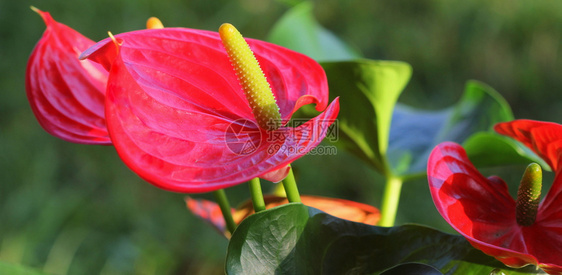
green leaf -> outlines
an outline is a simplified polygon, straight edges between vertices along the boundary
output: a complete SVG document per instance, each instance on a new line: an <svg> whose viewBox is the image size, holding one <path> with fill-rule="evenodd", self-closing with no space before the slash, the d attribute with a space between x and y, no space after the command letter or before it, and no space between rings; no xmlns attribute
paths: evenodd
<svg viewBox="0 0 562 275"><path fill-rule="evenodd" d="M464 93L458 103L453 107L437 111L424 111L411 108L401 105L396 107L390 134L390 141L388 154L393 174L403 176L425 175L427 159L432 149L438 144L445 141L453 141L461 144L474 134L480 132L490 132L496 123L513 120L513 116L510 107L500 95L490 87L480 82L470 80L466 85ZM489 154L497 153L494 148L490 148ZM477 151L471 153L476 157ZM505 153L505 151L499 150L498 152Z"/></svg>
<svg viewBox="0 0 562 275"><path fill-rule="evenodd" d="M499 122L514 120L511 109L505 100L492 88L478 81L469 81L461 98L453 107L435 111L420 110L396 102L411 76L411 68L407 63L391 61L358 60L343 62L326 62L322 63L328 77L331 97L340 96L339 133L338 146L353 153L385 176L405 178L417 177L425 175L428 155L437 144L446 141L453 141L461 144L477 133L492 132L493 125ZM507 141L505 145L496 147L468 143L467 153L474 158L476 166L497 165L505 161L512 163L524 163L530 160L537 161L537 157L529 151L523 149L515 143ZM494 138L473 140L479 142L497 142L499 138ZM511 155L517 155L517 158L507 159Z"/></svg>
<svg viewBox="0 0 562 275"><path fill-rule="evenodd" d="M327 61L356 59L360 56L348 46L329 31L324 28L314 19L312 2L307 1L299 4L288 11L274 26L269 34L268 41L288 48L304 54L318 61Z"/></svg>
<svg viewBox="0 0 562 275"><path fill-rule="evenodd" d="M318 210L299 203L292 203L254 214L243 221L238 227L231 238L228 249L226 263L227 274L362 274L379 273L397 265L405 263L420 263L432 266L445 274L488 274L493 270L509 270L509 274L524 274L536 272L533 266L522 270L515 270L505 267L502 263L472 247L463 237L444 233L430 228L417 225L407 225L396 227L377 227L336 218Z"/></svg>
<svg viewBox="0 0 562 275"><path fill-rule="evenodd" d="M322 63L327 74L331 97L341 96L340 103L340 112L338 116L339 126L339 137L338 146L352 152L384 174L388 176L389 168L386 162L386 154L393 110L399 96L409 80L412 72L411 66L407 63L395 61L376 61L363 59L355 61Z"/></svg>
<svg viewBox="0 0 562 275"><path fill-rule="evenodd" d="M0 274L21 275L47 275L47 274L29 267L27 267L15 264L3 262L0 262Z"/></svg>
<svg viewBox="0 0 562 275"><path fill-rule="evenodd" d="M550 170L550 166L533 152L513 139L490 132L481 132L473 135L463 143L463 145L471 162L477 166L482 167L489 167L501 165L524 164L535 162L539 164L546 170Z"/></svg>

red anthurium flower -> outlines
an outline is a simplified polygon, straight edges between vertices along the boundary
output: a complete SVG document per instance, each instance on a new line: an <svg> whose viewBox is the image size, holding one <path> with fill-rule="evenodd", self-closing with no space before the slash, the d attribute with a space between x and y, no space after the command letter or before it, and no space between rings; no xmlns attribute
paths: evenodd
<svg viewBox="0 0 562 275"><path fill-rule="evenodd" d="M47 27L42 37L35 47L28 61L26 75L26 89L29 102L34 113L42 127L49 133L60 138L71 142L87 144L111 144L105 124L104 113L104 97L108 74L100 65L88 60L81 62L78 58L82 51L92 46L94 42L67 26L54 20L49 13L34 9L43 17Z"/></svg>
<svg viewBox="0 0 562 275"><path fill-rule="evenodd" d="M372 206L352 201L340 199L314 196L302 195L301 198L302 203L308 206L316 208L333 216L355 222L366 223L364 224L375 225L380 218L380 213L378 209ZM195 215L208 222L221 233L228 237L231 234L227 232L224 219L219 206L215 203L210 201L193 199L188 197L186 200L187 206ZM232 209L234 223L239 224L246 218L255 212L251 201L247 201L236 209ZM287 198L283 197L269 195L264 197L267 209L288 203Z"/></svg>
<svg viewBox="0 0 562 275"><path fill-rule="evenodd" d="M317 146L326 135L339 110L339 104L337 99L328 106L328 88L325 73L319 64L302 54L262 41L247 39L275 95L284 125L272 132L259 127L241 87L218 33L208 31L180 28L163 28L165 29L133 31L115 36L115 41L106 39L83 53L83 57L98 62L110 71L106 98L106 118L109 131L118 153L129 167L147 181L163 189L179 192L207 192L238 184L259 176L274 181L281 181L288 172L287 165ZM325 112L301 125L287 123L294 112L302 106L314 102L317 110Z"/></svg>
<svg viewBox="0 0 562 275"><path fill-rule="evenodd" d="M540 203L540 193L537 193L535 207L525 208L533 203L526 196L537 190L529 187L528 183L540 178L540 170L535 170L539 165L530 165L521 182L517 201L510 196L506 183L498 177L484 178L469 161L464 150L460 145L449 142L442 143L435 148L429 158L428 169L428 177L431 194L438 211L453 228L466 237L473 246L494 257L510 267L520 267L530 264L535 265L552 274L562 273L562 208L562 171L560 163L562 155L562 125L552 123L527 120L516 120L511 122L497 124L495 129L498 133L509 136L523 143L547 162L555 173L555 180L550 190ZM527 210L519 212L519 208Z"/></svg>

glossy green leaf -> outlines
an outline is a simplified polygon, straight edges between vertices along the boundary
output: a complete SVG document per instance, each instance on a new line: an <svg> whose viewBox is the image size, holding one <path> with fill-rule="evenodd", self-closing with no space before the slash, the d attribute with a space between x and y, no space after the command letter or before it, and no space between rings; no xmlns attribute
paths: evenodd
<svg viewBox="0 0 562 275"><path fill-rule="evenodd" d="M327 74L331 96L340 96L340 112L338 116L339 126L339 137L338 146L352 152L384 174L390 173L386 160L386 155L393 111L397 100L410 78L412 71L411 66L405 62L388 61L358 60L347 62L331 62L322 64Z"/></svg>
<svg viewBox="0 0 562 275"><path fill-rule="evenodd" d="M331 97L340 96L339 137L337 145L359 157L384 175L407 178L425 175L428 154L438 144L443 141L466 142L474 133L493 132L492 128L495 123L513 120L511 109L505 100L491 87L476 81L469 81L461 98L453 107L435 111L420 110L396 102L411 76L411 67L404 62L360 60L344 62L326 62L322 64L327 74ZM489 146L484 151L473 143L467 148L468 154L476 158L475 165L479 166L500 164L505 161L521 163L536 158L530 151L523 150L512 141L502 146L495 147ZM488 139L481 139L477 142L497 142L499 138L492 137ZM508 155L518 155L518 158L507 159ZM502 154L506 157L498 157Z"/></svg>
<svg viewBox="0 0 562 275"><path fill-rule="evenodd" d="M491 132L494 124L500 122L514 120L510 107L500 95L490 87L480 82L474 81L469 81L461 98L453 107L438 111L425 111L414 109L401 105L396 108L390 133L390 141L388 154L393 174L403 176L424 175L430 151L438 144L445 141L450 141L462 143L474 134L480 132ZM493 150L485 154L496 154L495 148L489 148ZM506 153L503 149L497 153ZM478 156L475 151L473 156Z"/></svg>
<svg viewBox="0 0 562 275"><path fill-rule="evenodd" d="M291 9L281 18L276 23L269 34L268 41L288 48L307 55L312 58L318 61L324 61L347 60L359 58L359 54L353 50L329 31L322 27L316 20L313 13L313 7L312 2L307 1L297 5Z"/></svg>
<svg viewBox="0 0 562 275"><path fill-rule="evenodd" d="M550 170L550 166L543 160L530 150L513 139L490 132L481 132L473 135L462 144L466 151L469 158L474 165L481 167L488 167L501 165L522 164L528 164L532 162L539 163L543 169Z"/></svg>
<svg viewBox="0 0 562 275"><path fill-rule="evenodd" d="M378 227L339 219L313 208L297 203L292 203L255 214L244 220L234 232L228 247L226 270L228 274L362 274L379 273L397 265L405 263L420 263L432 266L445 274L488 274L493 270L509 270L509 274L526 274L535 270L532 266L524 270L511 270L496 260L475 249L461 236L447 234L430 228L417 225L407 225L396 227Z"/></svg>
<svg viewBox="0 0 562 275"><path fill-rule="evenodd" d="M19 275L47 275L47 273L42 272L38 270L32 268L19 265L11 263L1 262L0 263L0 274Z"/></svg>

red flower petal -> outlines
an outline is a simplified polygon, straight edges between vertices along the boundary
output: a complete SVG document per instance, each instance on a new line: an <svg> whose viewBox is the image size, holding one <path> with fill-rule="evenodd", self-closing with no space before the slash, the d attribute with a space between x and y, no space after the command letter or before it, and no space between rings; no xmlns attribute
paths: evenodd
<svg viewBox="0 0 562 275"><path fill-rule="evenodd" d="M514 120L514 121L496 124L494 128L498 133L514 138L532 150L549 164L554 172L559 170L562 159L562 125L554 123L529 120Z"/></svg>
<svg viewBox="0 0 562 275"><path fill-rule="evenodd" d="M555 178L552 186L544 198L539 206L536 220L533 226L525 229L530 237L526 238L526 242L531 254L537 257L540 262L539 266L549 273L558 273L562 272L562 264L552 264L555 263L562 263L562 259L558 250L562 245L562 206L562 168L561 164L562 152L562 125L556 123L528 120L516 120L510 122L500 123L495 126L495 129L498 133L509 136L519 141L532 150L549 164L555 173Z"/></svg>
<svg viewBox="0 0 562 275"><path fill-rule="evenodd" d="M509 122L499 123L493 128L499 133L511 137L519 141L532 150L547 162L556 173L556 177L554 182L548 193L542 202L539 208L539 213L541 213L538 218L549 219L548 217L554 215L562 216L562 180L562 167L560 164L562 160L562 125L556 123L528 120L517 120Z"/></svg>
<svg viewBox="0 0 562 275"><path fill-rule="evenodd" d="M521 229L517 224L515 216L515 200L510 196L506 183L496 177L486 178L480 174L470 162L464 150L460 145L450 142L446 142L437 146L432 152L428 161L428 178L430 190L433 200L439 212L450 225L465 237L473 246L498 259L508 266L519 267L529 264L538 264L537 259L527 252L526 242Z"/></svg>
<svg viewBox="0 0 562 275"><path fill-rule="evenodd" d="M316 104L316 111L323 111L329 104L327 81L325 73L319 64L312 59L304 55L271 43L253 39L246 39L257 59L275 95L283 119L288 120L295 111L306 104ZM131 55L138 54L147 50L139 47L150 45L152 52L160 51L164 54L180 53L175 58L183 59L183 65L196 64L200 65L192 70L205 75L204 80L219 76L228 85L227 89L236 91L240 90L239 85L217 32L182 28L166 28L154 30L142 30L124 33L115 36L119 42L127 41L120 46L120 51L128 51ZM110 38L106 38L82 53L80 59L89 59L99 63L108 70L119 52ZM251 112L249 106L245 112ZM134 56L123 57L133 59Z"/></svg>
<svg viewBox="0 0 562 275"><path fill-rule="evenodd" d="M71 142L87 144L111 144L106 128L104 116L104 96L107 79L107 72L99 65L90 61L79 61L78 57L82 51L93 45L94 42L67 26L55 21L48 12L37 11L44 20L47 27L42 37L35 47L28 61L26 75L26 89L29 102L34 113L42 127L49 133L60 138Z"/></svg>
<svg viewBox="0 0 562 275"><path fill-rule="evenodd" d="M118 153L129 167L146 180L164 189L179 192L207 192L231 186L284 167L317 146L327 133L328 127L335 119L339 110L338 100L334 101L321 115L296 128L284 127L269 134L258 127L236 77L217 33L204 31L177 28L169 29L134 31L116 36L122 41L117 58L112 61L107 91L106 111L109 130ZM283 119L288 119L299 104L315 102L318 109L324 108L329 100L326 78L323 70L315 61L301 54L262 41L248 40L276 96ZM102 42L93 52L88 51L83 55L106 64L117 51L113 43Z"/></svg>

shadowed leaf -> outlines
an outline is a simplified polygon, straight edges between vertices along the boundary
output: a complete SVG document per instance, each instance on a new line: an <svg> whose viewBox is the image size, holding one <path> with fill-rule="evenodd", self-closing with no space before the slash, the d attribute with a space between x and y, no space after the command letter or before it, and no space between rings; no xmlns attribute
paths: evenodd
<svg viewBox="0 0 562 275"><path fill-rule="evenodd" d="M378 227L339 219L318 210L299 203L293 203L263 211L249 217L242 222L232 236L228 249L226 268L228 274L361 274L379 273L398 264L415 262L429 265L446 274L489 274L493 269L509 270L509 274L527 274L535 269L524 269L525 273L507 268L493 258L486 255L471 246L463 237L443 233L433 229L417 225L407 225L396 227Z"/></svg>

